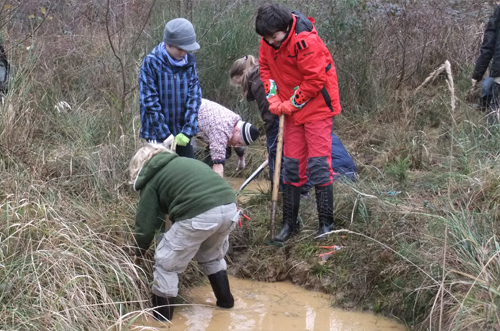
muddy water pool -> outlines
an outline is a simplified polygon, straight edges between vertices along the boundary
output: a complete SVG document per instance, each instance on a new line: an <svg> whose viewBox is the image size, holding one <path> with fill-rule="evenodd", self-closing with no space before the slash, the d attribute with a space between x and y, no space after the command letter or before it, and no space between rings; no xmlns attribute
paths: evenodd
<svg viewBox="0 0 500 331"><path fill-rule="evenodd" d="M191 289L186 293L182 294L186 303L175 308L173 319L171 323L154 321L151 317L145 317L140 326L136 322L136 327L128 330L186 330L194 331L245 330L281 330L285 331L304 330L337 331L404 331L405 327L395 321L368 313L350 312L332 308L329 296L325 294L307 291L288 282L270 283L257 282L230 277L230 285L235 301L235 306L231 309L221 309L215 306L216 301L209 284Z"/></svg>

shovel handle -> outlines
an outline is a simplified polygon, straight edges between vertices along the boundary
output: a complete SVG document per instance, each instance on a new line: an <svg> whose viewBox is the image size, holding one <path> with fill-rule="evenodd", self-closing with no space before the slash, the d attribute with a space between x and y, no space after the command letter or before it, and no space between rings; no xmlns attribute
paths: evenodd
<svg viewBox="0 0 500 331"><path fill-rule="evenodd" d="M275 164L275 170L274 175L273 182L272 201L278 201L279 183L281 168L282 156L283 146L283 142L284 120L285 115L281 115L279 121L278 139L277 146Z"/></svg>
<svg viewBox="0 0 500 331"><path fill-rule="evenodd" d="M283 144L284 118L285 114L280 116L279 123L278 138L276 154L275 165L275 169L273 182L272 199L272 205L270 226L270 230L271 240L275 237L275 224L276 206L278 198L279 187L281 167L282 156Z"/></svg>

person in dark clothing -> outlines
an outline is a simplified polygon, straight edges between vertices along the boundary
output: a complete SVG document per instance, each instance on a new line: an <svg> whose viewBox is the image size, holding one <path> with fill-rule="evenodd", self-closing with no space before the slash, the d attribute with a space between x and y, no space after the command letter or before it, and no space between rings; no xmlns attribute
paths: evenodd
<svg viewBox="0 0 500 331"><path fill-rule="evenodd" d="M7 60L7 56L4 48L3 45L0 45L0 98L1 98L8 93L8 85L10 70L10 66Z"/></svg>
<svg viewBox="0 0 500 331"><path fill-rule="evenodd" d="M498 5L494 11L488 22L483 36L483 40L479 55L472 76L472 83L473 89L479 81L481 81L488 67L490 68L490 73L489 75L494 83L491 86L491 96L488 107L488 124L498 124L498 115L500 92L500 36L499 32L500 26L500 5Z"/></svg>
<svg viewBox="0 0 500 331"><path fill-rule="evenodd" d="M260 112L260 118L264 121L265 125L266 142L268 154L269 170L269 175L272 183L274 175L276 153L278 129L279 125L279 116L272 114L269 110L269 104L266 98L266 93L262 82L260 78L259 67L257 61L251 54L234 62L230 72L230 76L232 84L241 88L242 95L243 99L250 101L256 101ZM280 178L280 189L282 185L282 172Z"/></svg>

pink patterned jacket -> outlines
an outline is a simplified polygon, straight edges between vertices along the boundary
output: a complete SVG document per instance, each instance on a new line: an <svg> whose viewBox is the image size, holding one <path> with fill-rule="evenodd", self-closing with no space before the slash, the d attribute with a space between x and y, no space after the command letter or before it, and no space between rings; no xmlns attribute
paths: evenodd
<svg viewBox="0 0 500 331"><path fill-rule="evenodd" d="M199 110L198 117L199 136L206 142L208 143L212 160L216 163L220 163L225 161L227 143L232 137L235 125L241 120L241 117L235 113L219 104L206 99L202 99L201 105Z"/></svg>

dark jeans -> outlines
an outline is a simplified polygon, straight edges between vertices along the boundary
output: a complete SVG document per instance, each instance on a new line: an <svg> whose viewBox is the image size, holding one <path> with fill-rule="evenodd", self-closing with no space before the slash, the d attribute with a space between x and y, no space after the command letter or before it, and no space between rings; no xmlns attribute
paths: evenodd
<svg viewBox="0 0 500 331"><path fill-rule="evenodd" d="M225 158L226 160L230 158L232 154L232 148L234 148L235 152L236 153L238 157L240 157L244 156L245 152L245 147L241 146L239 147L235 147L227 146L226 149L226 153ZM213 167L214 164L210 153L209 145L207 145L203 153L204 155L203 162L211 167Z"/></svg>
<svg viewBox="0 0 500 331"><path fill-rule="evenodd" d="M488 107L492 99L492 88L493 84L495 84L494 80L490 77L488 77L483 81L482 86L482 92L480 102L480 109L484 111L488 110Z"/></svg>
<svg viewBox="0 0 500 331"><path fill-rule="evenodd" d="M338 137L332 132L331 165L333 170L337 175L334 174L334 180L344 178L352 181L356 181L357 173L357 167L353 160Z"/></svg>
<svg viewBox="0 0 500 331"><path fill-rule="evenodd" d="M193 147L191 143L189 143L185 146L181 146L177 145L176 148L176 152L179 156L191 158L195 159Z"/></svg>
<svg viewBox="0 0 500 331"><path fill-rule="evenodd" d="M499 113L500 101L499 103L500 97L500 84L494 82L491 87L491 99L489 100L488 111L488 118L487 120L489 125L498 125L499 123Z"/></svg>

